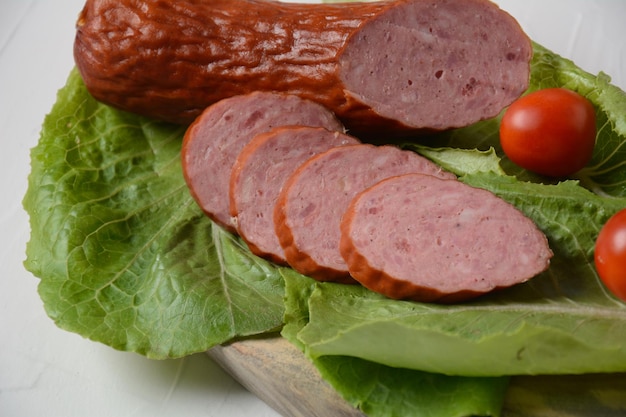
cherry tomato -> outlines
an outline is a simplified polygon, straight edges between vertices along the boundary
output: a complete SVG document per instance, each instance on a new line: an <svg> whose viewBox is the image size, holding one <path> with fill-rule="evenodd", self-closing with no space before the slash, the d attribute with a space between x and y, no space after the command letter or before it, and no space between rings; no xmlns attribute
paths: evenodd
<svg viewBox="0 0 626 417"><path fill-rule="evenodd" d="M622 300L626 301L626 209L622 209L610 218L602 228L597 238L594 254L594 259L597 271L601 279L609 290Z"/></svg>
<svg viewBox="0 0 626 417"><path fill-rule="evenodd" d="M503 151L516 165L536 173L551 177L567 177L578 171L586 165L592 156L596 135L595 111L589 101L578 93L562 88L548 88L531 93L518 99L506 110L500 125L500 138Z"/></svg>

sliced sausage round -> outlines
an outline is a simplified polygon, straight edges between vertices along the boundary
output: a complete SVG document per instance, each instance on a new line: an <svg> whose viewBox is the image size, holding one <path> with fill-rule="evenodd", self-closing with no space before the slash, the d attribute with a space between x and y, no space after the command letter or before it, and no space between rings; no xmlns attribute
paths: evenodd
<svg viewBox="0 0 626 417"><path fill-rule="evenodd" d="M357 193L385 178L411 172L419 172L452 179L454 175L445 171L430 161L411 151L403 151L396 147L388 145L378 147L370 144L358 144L334 148L313 157L300 166L288 180L279 196L275 210L274 219L277 234L289 265L296 271L322 281L355 282L349 275L347 266L339 251L340 231L339 227L341 218L351 200Z"/></svg>
<svg viewBox="0 0 626 417"><path fill-rule="evenodd" d="M343 131L343 126L330 111L318 104L292 95L264 92L255 92L249 94L225 99L209 107L190 125L185 134L181 152L183 174L192 195L204 212L214 221L231 232L236 231L231 222L229 206L229 188L231 169L237 157L243 148L255 135L278 126L297 125L323 127L329 130Z"/></svg>
<svg viewBox="0 0 626 417"><path fill-rule="evenodd" d="M362 192L352 200L341 222L341 239L340 250L352 276L367 288L395 299L410 299L425 302L458 302L497 289L511 286L528 280L548 268L552 254L545 236L532 221L512 205L488 191L472 187L458 181L451 181L418 174L408 174L387 179Z"/></svg>
<svg viewBox="0 0 626 417"><path fill-rule="evenodd" d="M286 264L283 250L276 235L273 220L274 207L279 194L287 178L307 159L333 147L360 143L355 137L321 128L288 126L274 129L256 136L243 148L233 167L230 180L230 213L235 220L238 233L246 242L253 253L280 264Z"/></svg>

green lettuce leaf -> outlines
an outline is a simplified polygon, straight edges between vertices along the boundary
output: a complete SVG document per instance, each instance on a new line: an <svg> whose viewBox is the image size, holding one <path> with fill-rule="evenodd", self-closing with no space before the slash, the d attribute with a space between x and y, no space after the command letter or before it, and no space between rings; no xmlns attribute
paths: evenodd
<svg viewBox="0 0 626 417"><path fill-rule="evenodd" d="M78 73L74 71L59 94L56 104L44 122L39 143L31 152L32 171L23 204L30 215L31 233L25 266L41 279L38 289L47 313L60 327L119 349L137 352L153 358L178 357L203 350L236 337L262 333L280 328L283 314L283 282L271 264L252 255L241 241L212 224L193 201L182 177L179 152L184 129L114 110L94 100L87 92Z"/></svg>
<svg viewBox="0 0 626 417"><path fill-rule="evenodd" d="M422 370L447 374L485 376L516 374L608 372L626 371L626 350L624 342L625 322L623 308L613 309L609 306L588 304L580 305L572 300L555 298L543 300L541 295L532 289L527 292L535 298L510 296L508 300L504 294L492 299L450 307L403 302L395 302L359 288L347 288L329 284L318 284L309 300L310 322L298 334L298 338L306 347L307 354L314 358L326 355L351 355L390 366Z"/></svg>
<svg viewBox="0 0 626 417"><path fill-rule="evenodd" d="M414 415L440 417L487 416L497 416L502 408L509 379L508 377L473 377L451 376L408 369L396 368L350 356L340 356L330 355L312 359L313 363L327 382L351 404L370 416L410 416ZM316 281L302 276L291 270L286 269L282 272L286 282L286 324L281 334L288 340L303 350L304 346L298 338L298 333L309 321L308 300L316 287Z"/></svg>
<svg viewBox="0 0 626 417"><path fill-rule="evenodd" d="M482 416L533 417L546 415L555 416L622 416L626 410L626 373L573 375L493 377L469 377L453 376L399 368L395 368L349 356L329 355L311 359L322 375L346 400L372 417L413 415L445 417L450 416ZM296 335L309 320L308 300L319 286L337 286L333 284L321 284L286 269L282 271L285 277L287 295L286 312L287 322L282 332L283 336L302 349L304 345Z"/></svg>

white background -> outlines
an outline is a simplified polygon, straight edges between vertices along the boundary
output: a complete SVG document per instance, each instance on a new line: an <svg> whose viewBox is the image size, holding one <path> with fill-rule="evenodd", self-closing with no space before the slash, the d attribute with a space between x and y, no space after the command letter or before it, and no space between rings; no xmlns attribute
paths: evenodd
<svg viewBox="0 0 626 417"><path fill-rule="evenodd" d="M26 189L29 170L29 150L37 143L41 122L54 103L57 90L62 87L73 64L72 47L75 21L84 0L0 0L0 326L0 416L89 416L93 417L160 416L239 416L274 417L279 415L241 387L202 353L179 360L151 361L135 354L119 352L57 328L45 314L36 289L38 280L23 268L25 244L29 236L28 217L20 205ZM517 18L532 38L552 50L575 61L582 68L593 73L603 71L612 76L614 83L626 90L626 0L499 0L498 4Z"/></svg>

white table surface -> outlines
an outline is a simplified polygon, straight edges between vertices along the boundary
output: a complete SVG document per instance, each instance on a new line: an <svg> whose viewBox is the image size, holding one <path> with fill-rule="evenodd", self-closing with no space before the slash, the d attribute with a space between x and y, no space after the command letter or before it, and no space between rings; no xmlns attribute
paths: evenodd
<svg viewBox="0 0 626 417"><path fill-rule="evenodd" d="M73 64L72 47L75 21L84 0L0 0L0 191L0 376L0 416L102 417L157 416L199 417L204 416L237 416L275 417L279 415L236 383L203 353L178 360L153 361L131 353L120 352L59 329L46 315L36 290L38 280L23 268L25 244L29 236L28 217L20 204L26 189L29 170L29 150L37 143L41 122L55 100L56 91L62 87ZM575 61L579 66L593 73L603 71L611 75L615 84L626 90L626 0L498 0L498 4L518 19L522 26L533 39L556 52Z"/></svg>

